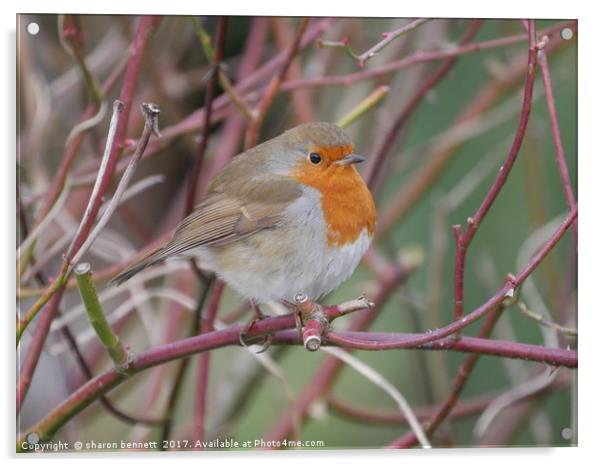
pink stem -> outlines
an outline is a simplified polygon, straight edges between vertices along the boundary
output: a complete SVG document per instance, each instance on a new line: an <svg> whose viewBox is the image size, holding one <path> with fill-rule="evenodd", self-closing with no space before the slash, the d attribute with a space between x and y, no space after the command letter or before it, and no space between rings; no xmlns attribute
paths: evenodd
<svg viewBox="0 0 602 467"><path fill-rule="evenodd" d="M211 77L207 86L204 107L206 110L204 114L203 129L198 147L196 158L190 174L185 206L185 214L188 215L193 211L197 199L197 188L199 185L199 178L207 150L210 131L210 126L213 102L216 92L220 66L223 59L223 55L227 21L225 17L219 17L214 46L215 55L211 69Z"/></svg>
<svg viewBox="0 0 602 467"><path fill-rule="evenodd" d="M200 174L199 189L200 195L204 195L207 187L210 181L223 167L231 158L239 152L241 146L240 141L246 125L246 120L239 112L231 114L227 119L220 133L220 140L219 149L215 157L211 166ZM253 21L242 55L241 62L236 74L236 82L240 83L255 70L261 58L262 53L264 49L263 45L265 40L268 26L268 18L264 17L255 17Z"/></svg>
<svg viewBox="0 0 602 467"><path fill-rule="evenodd" d="M534 21L530 20L528 24L529 45L527 67L522 107L518 125L513 142L507 157L492 185L473 217L468 219L466 231L462 234L460 226L454 226L454 232L456 240L456 252L454 270L454 319L459 320L463 314L464 302L464 272L468 248L475 234L500 192L508 177L520 150L528 124L531 108L537 58L537 50Z"/></svg>
<svg viewBox="0 0 602 467"><path fill-rule="evenodd" d="M206 405L210 360L211 352L205 352L200 355L198 369L198 377L197 382L198 386L195 411L194 440L205 440L205 427ZM211 298L207 308L206 314L202 317L201 334L206 334L214 330L214 324L221 298L223 294L225 284L221 280L217 280L214 286Z"/></svg>
<svg viewBox="0 0 602 467"><path fill-rule="evenodd" d="M309 18L301 18L300 22L292 42L287 50L284 62L278 74L273 77L269 83L259 102L255 118L250 122L245 139L245 149L248 149L257 144L262 123L267 116L268 111L280 89L295 56L300 49L301 42L305 31L309 22Z"/></svg>
<svg viewBox="0 0 602 467"><path fill-rule="evenodd" d="M562 184L563 190L567 204L570 210L574 209L576 206L575 196L573 192L569 172L562 141L555 102L551 77L545 50L541 50L539 54L539 61L549 115L552 134L556 152L556 161ZM577 244L578 225L576 222L574 226L575 240L575 244Z"/></svg>

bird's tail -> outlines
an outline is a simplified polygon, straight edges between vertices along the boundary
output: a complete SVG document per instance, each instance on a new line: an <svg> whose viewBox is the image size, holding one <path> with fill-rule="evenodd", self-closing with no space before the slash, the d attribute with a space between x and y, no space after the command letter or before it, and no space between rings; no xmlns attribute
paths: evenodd
<svg viewBox="0 0 602 467"><path fill-rule="evenodd" d="M136 263L124 270L110 280L108 284L119 285L126 281L143 270L161 262L165 259L163 248L154 251Z"/></svg>

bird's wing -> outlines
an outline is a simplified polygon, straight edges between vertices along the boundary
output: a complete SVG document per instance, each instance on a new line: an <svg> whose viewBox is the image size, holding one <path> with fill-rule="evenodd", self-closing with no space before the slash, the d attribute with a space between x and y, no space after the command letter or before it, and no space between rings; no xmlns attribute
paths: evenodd
<svg viewBox="0 0 602 467"><path fill-rule="evenodd" d="M122 272L110 281L119 285L144 269L160 262L171 256L183 254L201 245L225 245L245 238L261 230L275 226L281 219L287 207L302 195L302 189L298 182L290 178L273 174L251 175L256 169L256 164L251 160L243 159L233 161L228 169L229 179L237 181L233 183L224 179L225 170L213 180L209 186L209 194L178 227L169 242Z"/></svg>
<svg viewBox="0 0 602 467"><path fill-rule="evenodd" d="M283 179L263 181L256 179L250 184L250 189L245 189L245 182L229 189L217 186L199 206L178 226L172 238L161 250L160 255L164 258L182 253L202 245L224 245L244 238L260 230L276 225L281 218L287 206L301 195L301 189L295 180Z"/></svg>

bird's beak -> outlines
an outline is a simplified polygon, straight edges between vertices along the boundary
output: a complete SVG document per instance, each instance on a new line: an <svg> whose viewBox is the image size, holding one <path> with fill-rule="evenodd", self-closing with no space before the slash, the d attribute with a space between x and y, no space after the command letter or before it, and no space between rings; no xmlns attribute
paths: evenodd
<svg viewBox="0 0 602 467"><path fill-rule="evenodd" d="M365 159L364 157L356 154L349 154L342 159L336 162L335 163L335 164L343 166L347 166L349 165L363 162Z"/></svg>

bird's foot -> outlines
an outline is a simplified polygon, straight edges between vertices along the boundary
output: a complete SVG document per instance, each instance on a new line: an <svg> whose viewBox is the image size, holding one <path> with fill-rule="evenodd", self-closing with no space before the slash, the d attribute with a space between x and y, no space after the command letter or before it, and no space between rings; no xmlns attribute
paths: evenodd
<svg viewBox="0 0 602 467"><path fill-rule="evenodd" d="M254 336L250 335L253 329L258 322L266 318L259 307L255 302L251 301L251 303L253 310L253 317L249 323L242 330L239 335L239 341L242 346L247 347L254 345L258 345L262 347L255 353L263 353L268 349L271 343L272 339L271 335Z"/></svg>

